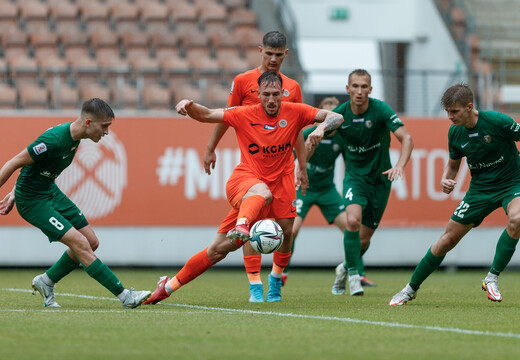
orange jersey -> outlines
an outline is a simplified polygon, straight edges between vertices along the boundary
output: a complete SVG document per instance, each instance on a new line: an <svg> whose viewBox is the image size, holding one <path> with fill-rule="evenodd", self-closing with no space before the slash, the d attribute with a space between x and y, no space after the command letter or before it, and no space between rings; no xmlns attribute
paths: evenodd
<svg viewBox="0 0 520 360"><path fill-rule="evenodd" d="M258 67L240 74L236 76L232 84L228 101L228 107L237 106L254 105L260 103L260 100L258 96L258 78L262 75ZM282 101L302 103L302 98L300 86L296 81L280 73L282 80L283 94Z"/></svg>
<svg viewBox="0 0 520 360"><path fill-rule="evenodd" d="M319 109L303 104L286 102L282 102L280 106L280 114L276 117L267 116L260 104L249 106L242 106L226 109L223 118L224 124L235 128L236 133L241 153L241 162L236 168L245 167L268 185L280 179L285 174L294 172L293 148L299 133L304 127L313 123Z"/></svg>

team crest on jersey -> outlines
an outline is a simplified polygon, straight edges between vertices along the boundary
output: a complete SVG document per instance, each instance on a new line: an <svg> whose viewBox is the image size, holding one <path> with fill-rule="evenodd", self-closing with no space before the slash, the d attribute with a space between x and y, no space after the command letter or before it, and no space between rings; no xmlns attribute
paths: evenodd
<svg viewBox="0 0 520 360"><path fill-rule="evenodd" d="M35 145L33 148L34 153L37 155L39 155L47 151L47 148L45 143L42 143Z"/></svg>
<svg viewBox="0 0 520 360"><path fill-rule="evenodd" d="M287 121L285 119L281 119L279 122L279 126L282 128L283 128L287 126Z"/></svg>
<svg viewBox="0 0 520 360"><path fill-rule="evenodd" d="M288 97L290 96L290 94L289 90L285 89L283 91L283 96Z"/></svg>
<svg viewBox="0 0 520 360"><path fill-rule="evenodd" d="M491 143L492 139L493 138L489 135L487 135L483 136L483 138L484 142L488 144Z"/></svg>
<svg viewBox="0 0 520 360"><path fill-rule="evenodd" d="M365 121L365 125L367 128L371 128L373 124L371 120L367 120Z"/></svg>
<svg viewBox="0 0 520 360"><path fill-rule="evenodd" d="M339 152L340 150L340 146L337 144L333 144L332 148L334 152Z"/></svg>

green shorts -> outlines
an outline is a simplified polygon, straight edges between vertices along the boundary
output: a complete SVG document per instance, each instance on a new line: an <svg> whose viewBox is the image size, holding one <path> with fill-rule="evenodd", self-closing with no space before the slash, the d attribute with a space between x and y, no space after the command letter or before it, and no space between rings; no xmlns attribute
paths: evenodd
<svg viewBox="0 0 520 360"><path fill-rule="evenodd" d="M39 229L48 237L50 242L55 241L60 241L64 234L73 227L77 229L80 229L88 225L88 221L76 205L60 190L55 186L53 190L48 195L32 196L29 199L15 192L15 201L18 211L22 218Z"/></svg>
<svg viewBox="0 0 520 360"><path fill-rule="evenodd" d="M383 181L372 184L366 183L363 179L345 178L343 184L343 200L346 207L352 204L359 204L362 208L362 224L372 229L377 229L381 220L387 205L391 189L391 181Z"/></svg>
<svg viewBox="0 0 520 360"><path fill-rule="evenodd" d="M296 209L297 215L304 219L312 206L317 205L328 223L332 224L335 219L345 208L345 206L341 197L334 186L325 189L314 191L307 190L305 197L301 193L301 188L297 192Z"/></svg>
<svg viewBox="0 0 520 360"><path fill-rule="evenodd" d="M473 224L475 227L479 226L486 217L497 208L502 207L507 214L507 205L515 198L520 196L520 184L514 183L497 191L488 191L474 190L470 187L463 199L459 204L451 217L452 220L465 225Z"/></svg>

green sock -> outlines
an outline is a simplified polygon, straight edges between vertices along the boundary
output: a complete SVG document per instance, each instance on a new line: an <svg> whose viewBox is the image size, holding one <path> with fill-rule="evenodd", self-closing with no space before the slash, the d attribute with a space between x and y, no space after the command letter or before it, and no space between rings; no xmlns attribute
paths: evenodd
<svg viewBox="0 0 520 360"><path fill-rule="evenodd" d="M79 264L73 261L69 256L66 251L57 262L53 265L46 271L47 275L52 281L56 283L60 281L64 277L77 268L78 268Z"/></svg>
<svg viewBox="0 0 520 360"><path fill-rule="evenodd" d="M506 229L504 230L499 239L497 244L494 259L490 271L492 274L499 275L505 268L510 261L515 251L516 246L519 240L511 238L508 234Z"/></svg>
<svg viewBox="0 0 520 360"><path fill-rule="evenodd" d="M91 265L85 268L86 273L93 278L106 288L113 294L116 296L120 294L124 289L123 285L121 283L114 273L109 269L107 265L102 262L98 257Z"/></svg>
<svg viewBox="0 0 520 360"><path fill-rule="evenodd" d="M361 249L361 255L358 261L358 267L357 267L359 275L362 277L363 277L365 273L365 269L364 265L363 256L366 252L368 250L368 246L365 250Z"/></svg>
<svg viewBox="0 0 520 360"><path fill-rule="evenodd" d="M439 257L432 254L430 248L415 269L413 273L409 285L416 291L417 291L426 278L434 272L439 266L442 262L445 256Z"/></svg>
<svg viewBox="0 0 520 360"><path fill-rule="evenodd" d="M350 275L358 274L358 263L360 258L361 248L361 242L359 234L359 231L353 232L345 230L344 235L344 248L346 263L346 268Z"/></svg>

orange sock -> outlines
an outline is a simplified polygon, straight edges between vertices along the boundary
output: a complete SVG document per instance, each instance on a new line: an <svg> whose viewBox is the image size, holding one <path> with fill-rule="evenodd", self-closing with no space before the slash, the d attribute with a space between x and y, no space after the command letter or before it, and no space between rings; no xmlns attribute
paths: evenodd
<svg viewBox="0 0 520 360"><path fill-rule="evenodd" d="M185 285L203 273L213 265L215 264L209 260L207 253L207 247L205 249L191 257L184 266L169 283L173 290L175 290L174 285L178 288L183 285ZM180 285L176 285L173 281L174 279L180 283Z"/></svg>
<svg viewBox="0 0 520 360"><path fill-rule="evenodd" d="M243 200L240 205L238 214L237 219L247 218L251 222L256 219L261 210L265 205L265 198L259 195L252 195Z"/></svg>
<svg viewBox="0 0 520 360"><path fill-rule="evenodd" d="M291 256L291 252L285 253L281 253L277 251L273 254L273 264L272 273L278 274L281 276L282 273L285 268L288 264Z"/></svg>
<svg viewBox="0 0 520 360"><path fill-rule="evenodd" d="M244 256L244 263L247 275L250 283L252 284L256 284L261 283L260 273L261 269L261 255L250 255L248 256Z"/></svg>

